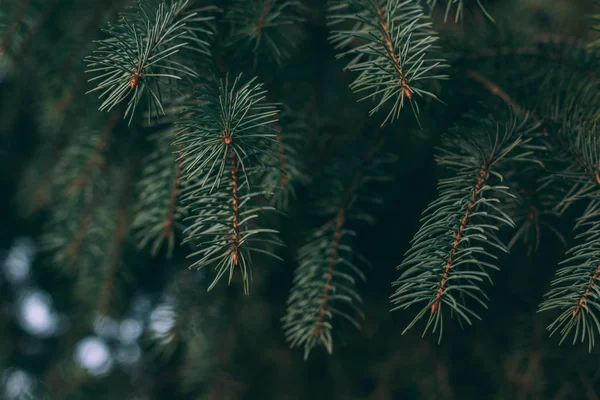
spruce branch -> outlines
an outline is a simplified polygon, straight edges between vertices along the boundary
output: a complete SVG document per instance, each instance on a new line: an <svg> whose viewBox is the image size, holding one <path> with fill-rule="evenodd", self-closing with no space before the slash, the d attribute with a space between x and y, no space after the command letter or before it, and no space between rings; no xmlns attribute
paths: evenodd
<svg viewBox="0 0 600 400"><path fill-rule="evenodd" d="M307 128L302 116L295 114L291 110L287 109L281 113L281 118L277 115L278 122L275 123L277 145L277 149L279 156L279 164L277 168L268 169L263 176L262 185L268 193L273 193L269 197L271 204L279 210L286 211L289 205L290 198L295 197L295 189L297 184L304 185L308 183L309 177L304 170L304 166L300 160L300 154L302 147L302 134Z"/></svg>
<svg viewBox="0 0 600 400"><path fill-rule="evenodd" d="M590 352L595 343L596 336L600 330L600 323L598 319L600 292L600 203L594 199L589 205L582 216L578 219L576 227L580 232L576 237L580 243L571 248L567 253L569 257L562 262L563 266L557 271L556 276L552 283L552 289L545 295L545 299L540 306L539 311L552 311L557 310L561 313L547 328L551 335L558 332L561 336L561 343L572 334L574 344L578 341L583 342L587 340Z"/></svg>
<svg viewBox="0 0 600 400"><path fill-rule="evenodd" d="M183 195L183 203L189 210L191 223L184 231L184 243L190 243L198 248L189 257L199 257L190 267L195 268L214 266L217 274L209 290L228 272L230 283L235 270L239 267L246 294L251 280L251 252L262 253L277 258L265 245L281 245L275 230L255 227L262 213L275 209L257 204L256 199L267 194L264 190L257 190L256 184L264 170L276 167L278 158L276 135L272 127L278 112L275 107L265 101L265 92L260 84L255 84L253 79L243 85L239 75L232 83L226 78L217 85L208 84L199 90L197 102L186 108L186 115L178 124L177 138L174 143L179 149L183 179L187 183Z"/></svg>
<svg viewBox="0 0 600 400"><path fill-rule="evenodd" d="M152 353L164 359L171 359L181 347L198 340L205 343L205 352L215 352L215 345L206 341L219 331L221 314L223 310L223 299L219 296L208 296L198 295L198 287L205 287L210 284L206 275L200 271L185 271L177 272L169 281L165 287L160 299L150 317L152 326L157 326L161 328L150 330L150 339L152 343ZM197 362L208 366L212 365L212 358L204 354ZM196 354L199 355L201 349L197 349ZM187 365L183 370L188 370Z"/></svg>
<svg viewBox="0 0 600 400"><path fill-rule="evenodd" d="M162 86L172 87L174 82L186 78L195 78L199 75L192 67L189 60L180 60L177 56L181 50L192 49L204 56L210 56L208 39L211 28L204 26L212 18L195 12L187 12L190 2L186 0L162 2L155 7L149 7L150 2L141 3L136 14L122 16L119 24L105 31L111 37L98 41L98 49L86 58L88 68L87 72L95 75L89 81L96 82L96 87L88 92L100 92L99 97L102 101L99 110L110 110L120 103L127 100L127 107L123 116L131 122L136 108L145 93L148 109L164 114L161 91Z"/></svg>
<svg viewBox="0 0 600 400"><path fill-rule="evenodd" d="M366 209L369 204L380 204L380 198L364 195L371 189L371 184L380 184L389 181L389 169L394 160L391 156L376 156L376 151L381 143L377 142L365 153L362 162L355 170L351 180L348 185L339 180L333 180L332 187L333 193L316 206L329 221L311 233L306 244L298 252L298 263L288 301L286 314L282 320L283 327L287 340L292 348L303 347L306 360L313 348L322 344L330 355L333 350L333 341L332 332L336 318L344 319L359 329L357 318L362 316L359 306L362 302L361 297L356 288L358 281L365 281L365 276L356 261L369 265L367 261L354 250L350 241L358 234L351 225L362 222L372 222L372 218Z"/></svg>
<svg viewBox="0 0 600 400"><path fill-rule="evenodd" d="M416 116L419 112L417 98L426 96L438 100L437 96L426 88L427 82L448 79L442 72L449 65L435 55L438 37L429 18L425 15L421 6L412 0L351 0L333 3L329 11L330 25L336 28L331 35L331 41L339 52L338 57L351 57L345 69L359 74L350 86L354 92L364 95L360 100L370 99L376 104L369 113L372 115L385 106L390 105L388 113L382 124L396 120L405 104L409 102ZM351 29L342 29L348 24L352 24Z"/></svg>
<svg viewBox="0 0 600 400"><path fill-rule="evenodd" d="M251 50L254 55L254 63L259 62L259 56L264 55L275 61L277 65L282 65L291 57L293 50L297 47L301 37L299 26L305 20L298 14L303 8L301 1L289 0L235 0L225 16L224 20L231 24L232 30L226 45L235 52Z"/></svg>
<svg viewBox="0 0 600 400"><path fill-rule="evenodd" d="M598 199L600 195L600 142L594 118L596 93L586 84L575 83L571 93L577 100L563 100L560 94L564 87L553 88L558 99L550 107L549 122L544 122L540 137L549 151L550 159L548 163L554 170L543 183L542 188L550 186L558 187L565 182L570 182L568 190L561 191L565 196L556 203L555 210L562 212L569 206L579 200L589 200L587 209L578 220L575 228L581 232L575 238L584 242L573 247L567 251L569 258L562 262L563 266L557 272L550 291L545 295L545 299L540 306L539 311L561 311L560 315L547 327L551 335L560 332L562 342L573 333L573 342L587 340L589 351L594 346L596 333L600 330L600 325L594 311L598 306L596 301L598 292L599 264L596 254L598 250ZM499 96L508 103L513 103L509 96L502 90L490 90L490 81L479 79L490 92ZM561 121L558 126L550 124L554 121Z"/></svg>
<svg viewBox="0 0 600 400"><path fill-rule="evenodd" d="M565 243L564 237L548 220L560 216L556 208L564 196L563 185L547 185L548 176L547 171L543 165L536 163L525 168L519 162L511 168L507 168L506 178L512 189L509 197L500 200L509 206L504 209L516 226L515 232L507 246L509 250L521 239L528 246L530 255L537 250L541 239L541 229L545 228L558 237L561 242ZM469 69L465 71L467 77L480 84L491 94L500 98L503 102L511 107L516 113L529 115L532 121L539 123L541 127L533 138L536 145L529 145L535 152L535 156L538 160L542 160L549 149L546 140L548 134L547 123L542 123L538 117L526 111L501 87L487 77L476 71Z"/></svg>
<svg viewBox="0 0 600 400"><path fill-rule="evenodd" d="M581 114L577 113L565 121L563 126L556 136L564 151L559 153L566 157L562 162L565 168L556 175L572 183L572 188L563 200L563 207L580 200L588 200L588 205L584 213L578 220L575 229L580 232L575 238L581 242L567 251L569 258L562 262L563 266L557 272L550 291L546 294L546 298L540 306L540 311L558 310L562 313L547 327L551 335L560 332L562 342L573 333L573 342L587 340L590 352L595 343L595 336L600 330L597 314L599 289L597 280L600 276L599 244L600 222L600 206L598 202L600 198L600 141L595 124L590 125L586 118L580 119Z"/></svg>
<svg viewBox="0 0 600 400"><path fill-rule="evenodd" d="M182 188L181 169L181 160L177 160L176 148L171 144L175 138L175 129L169 128L154 135L150 138L154 150L144 159L142 167L142 176L138 184L139 196L136 209L136 214L132 227L136 233L136 238L139 248L150 247L151 255L156 255L162 246L166 243L167 257L171 256L175 246L175 231L184 229L182 223L187 211L182 206L180 196Z"/></svg>
<svg viewBox="0 0 600 400"><path fill-rule="evenodd" d="M598 62L598 55L585 46L585 43L579 40L550 34L541 34L533 37L531 43L523 44L508 40L504 43L500 43L491 48L474 48L471 53L464 56L466 60L479 60L491 58L513 58L522 62L531 61L540 61L546 64L538 64L546 69L550 65L548 72L549 76L556 75L558 80L569 81L569 76L565 76L565 72L570 73L581 73L586 79L595 79Z"/></svg>
<svg viewBox="0 0 600 400"><path fill-rule="evenodd" d="M571 117L564 118L562 126L554 129L552 134L547 136L548 146L552 150L555 161L555 169L553 179L566 180L572 184L571 189L560 205L563 208L582 198L597 198L600 193L600 140L595 123L590 124L587 116L583 110L575 108Z"/></svg>
<svg viewBox="0 0 600 400"><path fill-rule="evenodd" d="M514 234L508 243L507 248L511 251L520 241L527 247L527 253L531 255L538 251L542 240L542 231L548 231L558 238L562 244L566 245L566 241L563 235L554 224L561 215L555 208L564 196L562 186L546 185L543 182L548 172L537 164L524 169L521 165L515 165L505 178L513 190L514 198L501 199L508 205L506 212L514 222L516 227Z"/></svg>
<svg viewBox="0 0 600 400"><path fill-rule="evenodd" d="M438 186L439 196L424 211L421 227L413 239L402 263L398 268L402 271L400 276L393 284L396 288L391 300L394 310L418 307L417 313L404 332L411 328L423 318L427 317L424 333L431 328L433 332L439 332L440 341L443 333L443 317L446 309L461 322L472 323L472 319L480 316L472 309L471 300L486 308L487 297L481 285L486 279L491 282L490 269L499 269L494 260L498 259L493 250L508 252L506 246L496 235L500 225L514 227L513 221L501 208L501 199L513 196L508 186L502 185L506 164L517 162L535 162L530 145L532 133L538 125L530 122L526 116L511 116L505 122L488 119L479 120L472 118L450 131L443 139L437 163L454 172L452 176L440 180Z"/></svg>
<svg viewBox="0 0 600 400"><path fill-rule="evenodd" d="M110 315L111 307L115 301L115 293L118 293L117 286L119 276L123 274L122 267L124 263L122 259L126 240L130 229L130 216L129 207L133 172L137 164L135 161L131 161L129 166L125 171L115 170L114 174L120 177L118 192L115 196L114 208L112 217L114 221L113 226L112 238L106 253L106 257L101 269L102 276L100 286L97 294L96 313L100 318Z"/></svg>
<svg viewBox="0 0 600 400"><path fill-rule="evenodd" d="M128 231L128 211L126 207L120 206L117 210L115 218L115 229L113 233L113 238L110 249L102 269L104 273L97 303L96 312L99 316L105 316L110 314L110 309L113 302L113 298L116 291L115 287L120 265L124 242Z"/></svg>
<svg viewBox="0 0 600 400"><path fill-rule="evenodd" d="M55 264L69 270L79 255L87 236L105 232L105 223L95 227L92 223L93 214L102 195L107 190L107 181L104 175L106 164L106 152L110 138L117 123L120 119L118 115L113 115L102 131L95 129L87 129L73 137L61 159L57 164L56 169L62 172L53 177L52 198L53 215L46 229L47 234L42 237L42 248L53 255L53 260Z"/></svg>

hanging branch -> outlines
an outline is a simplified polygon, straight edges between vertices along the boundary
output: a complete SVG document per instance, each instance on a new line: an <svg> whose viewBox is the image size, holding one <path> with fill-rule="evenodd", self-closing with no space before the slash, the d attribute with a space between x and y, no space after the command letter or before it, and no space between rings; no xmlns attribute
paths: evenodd
<svg viewBox="0 0 600 400"><path fill-rule="evenodd" d="M184 243L190 243L198 249L189 256L197 259L190 268L215 267L217 274L209 290L228 272L230 283L235 270L239 268L246 293L248 293L251 276L250 252L262 253L278 258L269 250L256 246L269 244L277 246L281 244L275 230L254 227L263 212L274 208L252 204L257 196L269 195L263 190L256 190L255 181L265 169L276 168L278 159L276 136L272 127L278 112L274 106L265 102L265 91L252 80L243 85L239 76L231 84L228 77L216 87L210 84L199 90L197 103L189 106L185 111L187 115L178 124L176 144L181 162L182 178L186 185L182 195L184 204L189 209L191 225L184 230Z"/></svg>
<svg viewBox="0 0 600 400"><path fill-rule="evenodd" d="M560 332L562 342L573 332L573 342L587 340L590 352L595 342L595 336L600 330L595 310L596 293L600 290L598 284L598 267L600 263L596 256L598 243L596 239L599 231L597 199L600 193L600 141L595 125L589 125L590 113L596 112L590 107L590 96L594 97L595 93L590 93L584 88L579 94L577 102L560 102L554 113L570 116L562 119L562 127L543 128L541 137L545 140L546 147L551 151L553 164L558 167L543 184L555 186L562 181L570 182L570 189L556 207L562 210L579 200L586 200L590 202L583 216L579 218L576 227L580 232L575 238L585 242L571 248L566 253L571 256L561 263L566 266L560 268L550 290L541 304L539 311L561 310L561 314L547 327L551 335ZM509 104L515 104L506 93L487 78L471 74L492 93L499 96Z"/></svg>
<svg viewBox="0 0 600 400"><path fill-rule="evenodd" d="M397 288L391 298L393 310L404 309L417 305L420 309L404 331L408 330L424 317L429 316L423 333L431 328L434 333L438 330L441 341L443 329L443 318L446 308L462 322L472 324L472 318L479 318L469 302L474 301L486 307L487 298L480 284L485 280L492 281L488 269L499 269L491 260L497 259L492 250L509 251L497 236L498 224L514 227L513 221L501 210L500 198L513 197L509 187L502 185L504 172L508 163L521 162L534 162L530 145L532 133L537 127L524 117L511 116L506 123L490 119L477 120L473 118L451 130L444 138L437 163L455 172L453 176L440 180L438 186L439 196L425 209L421 227L413 239L402 263L398 268L402 273L393 285Z"/></svg>
<svg viewBox="0 0 600 400"><path fill-rule="evenodd" d="M365 276L353 259L369 264L347 242L358 233L351 226L353 222L370 222L373 218L362 208L368 203L379 204L381 200L371 195L367 198L364 194L371 189L371 184L388 182L389 165L395 161L392 157L376 156L376 151L381 143L377 139L364 155L362 162L355 170L348 186L339 180L339 174L332 183L333 193L315 207L330 219L311 234L307 244L298 251L298 262L285 316L282 321L286 337L291 347L304 347L304 358L307 359L312 349L319 345L323 345L328 353L332 354L333 346L332 331L335 316L345 319L358 328L357 316L363 315L358 308L362 301L356 287L357 280L364 280Z"/></svg>
<svg viewBox="0 0 600 400"><path fill-rule="evenodd" d="M561 336L561 343L572 333L574 342L587 340L590 352L594 345L596 336L600 331L597 312L599 305L597 301L600 290L598 279L600 275L600 260L598 256L600 248L600 207L598 201L600 197L600 139L595 125L590 126L585 119L579 120L579 114L575 113L565 124L558 136L565 139L568 144L566 148L571 156L570 162L559 175L573 183L573 189L563 201L570 204L578 200L588 200L588 206L574 228L580 232L575 238L582 242L568 250L569 258L562 262L563 266L557 272L550 291L546 295L538 311L560 310L561 314L547 327L551 335L560 332Z"/></svg>
<svg viewBox="0 0 600 400"><path fill-rule="evenodd" d="M509 206L504 209L516 225L516 230L506 247L511 251L521 241L527 248L527 253L531 255L538 251L543 237L542 230L548 231L558 238L562 244L566 246L566 241L563 235L552 223L560 218L560 213L556 210L556 206L564 195L562 186L546 185L542 183L547 175L547 170L537 165L523 168L523 165L517 165L506 176L506 180L513 190L514 198L502 199Z"/></svg>
<svg viewBox="0 0 600 400"><path fill-rule="evenodd" d="M370 113L371 116L387 104L392 104L382 124L398 119L405 102L409 102L415 114L419 113L417 98L427 96L437 100L437 96L424 87L430 81L444 80L448 77L440 72L449 66L441 59L434 55L436 51L437 34L433 31L430 19L424 14L421 5L411 0L352 0L334 3L329 11L330 26L338 28L331 34L331 41L339 52L338 57L350 56L351 60L345 69L359 74L350 86L357 93L364 95L360 100L371 99L375 104ZM346 24L353 24L351 29L343 30Z"/></svg>
<svg viewBox="0 0 600 400"><path fill-rule="evenodd" d="M115 286L119 271L124 244L128 233L129 212L131 177L133 173L133 164L125 173L120 186L120 192L116 203L116 210L113 217L115 221L112 239L102 270L102 279L97 301L96 312L98 316L106 316L110 314L110 309L114 299Z"/></svg>
<svg viewBox="0 0 600 400"><path fill-rule="evenodd" d="M275 125L276 132L277 148L279 159L278 167L267 170L263 176L262 184L266 191L273 194L268 198L273 206L282 211L286 211L289 205L290 198L295 196L295 189L298 184L304 185L307 184L310 178L304 171L304 166L301 161L300 153L302 148L302 143L303 133L307 128L303 121L303 117L295 114L291 110L287 109L281 113L281 120L277 114L278 121Z"/></svg>
<svg viewBox="0 0 600 400"><path fill-rule="evenodd" d="M552 283L552 289L545 295L545 299L540 306L539 311L560 310L561 314L547 327L551 335L559 332L561 336L561 344L569 335L573 334L573 345L579 340L583 342L587 340L589 351L594 347L596 336L600 330L600 323L598 319L597 312L600 306L600 259L598 255L600 251L600 202L592 201L578 221L576 227L580 232L576 237L581 243L571 248L567 253L570 257L562 262L563 266L557 271L556 276Z"/></svg>
<svg viewBox="0 0 600 400"><path fill-rule="evenodd" d="M105 176L106 156L109 141L117 123L121 118L115 113L102 130L87 129L74 136L65 151L62 158L56 165L56 170L62 173L53 175L52 217L45 229L46 233L42 238L42 249L53 255L53 261L57 266L70 270L77 262L81 262L81 257L95 258L97 254L93 251L82 253L83 248L89 244L96 247L99 243L91 243L105 234L108 223L98 223L96 211L106 192L108 183Z"/></svg>
<svg viewBox="0 0 600 400"><path fill-rule="evenodd" d="M224 19L231 24L232 30L227 45L232 51L238 53L252 50L255 65L259 62L259 57L263 55L270 59L274 60L277 65L282 66L291 56L293 51L301 41L301 32L300 27L304 20L299 14L303 7L301 1L289 0L235 0L231 5Z"/></svg>
<svg viewBox="0 0 600 400"><path fill-rule="evenodd" d="M156 8L151 10L141 4L137 15L129 16L123 15L119 24L106 31L110 38L98 41L99 48L86 58L88 68L87 72L96 75L89 80L96 82L96 87L87 93L100 91L99 98L103 100L99 110L109 110L129 98L124 118L128 116L131 124L134 112L143 95L147 92L146 96L148 109L158 114L164 114L161 98L161 85L172 86L175 80L199 77L189 60L183 61L178 60L177 55L181 50L192 48L203 56L210 57L208 38L211 31L209 27L204 27L212 18L208 16L203 16L195 12L187 13L189 0L174 1L168 6L161 2Z"/></svg>
<svg viewBox="0 0 600 400"><path fill-rule="evenodd" d="M182 221L186 214L186 210L181 203L182 179L181 160L177 160L176 149L171 143L175 138L175 131L172 127L165 131L161 131L151 137L153 149L143 162L141 179L138 183L139 196L136 209L136 215L132 225L139 248L150 247L151 255L156 255L166 241L167 257L171 256L175 246L175 231L183 229Z"/></svg>

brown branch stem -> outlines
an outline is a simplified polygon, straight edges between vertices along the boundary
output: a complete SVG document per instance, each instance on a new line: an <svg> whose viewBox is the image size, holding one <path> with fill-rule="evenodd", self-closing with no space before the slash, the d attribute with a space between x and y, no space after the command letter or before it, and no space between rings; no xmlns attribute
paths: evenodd
<svg viewBox="0 0 600 400"><path fill-rule="evenodd" d="M464 214L460 222L458 230L453 234L454 238L450 252L450 254L444 267L444 271L440 285L436 292L435 300L431 307L431 313L433 314L439 310L442 296L447 285L447 281L451 272L451 269L458 251L462 238L467 227L468 221L473 211L478 195L489 176L489 172L485 163L480 169L476 177L476 183L471 197L468 203Z"/></svg>
<svg viewBox="0 0 600 400"><path fill-rule="evenodd" d="M83 214L79 220L77 226L74 236L67 250L67 255L71 260L76 257L80 249L84 239L91 217L95 204L95 195L89 199L84 210Z"/></svg>
<svg viewBox="0 0 600 400"><path fill-rule="evenodd" d="M336 229L334 235L334 240L332 246L330 258L330 264L326 279L318 318L316 324L316 328L313 336L320 336L324 322L328 303L330 290L336 263L337 263L339 256L338 251L342 234L342 230L346 217L345 212L345 208L341 208L339 211L335 220Z"/></svg>
<svg viewBox="0 0 600 400"><path fill-rule="evenodd" d="M239 195L237 178L238 166L237 156L233 147L230 152L231 164L232 188L232 201L233 215L232 219L233 227L233 236L231 241L232 259L235 265L238 265L240 257L239 250L240 244L239 221L240 223L239 206Z"/></svg>
<svg viewBox="0 0 600 400"><path fill-rule="evenodd" d="M360 185L361 177L361 173L366 164L371 160L387 132L385 128L381 127L378 134L374 137L371 145L364 155L362 162L355 169L352 183L347 191L337 214L335 218L324 225L319 231L323 231L335 223L335 229L331 248L329 269L326 276L319 314L314 332L314 336L319 336L321 335L328 304L330 290L336 264L339 258L339 248L344 224L346 221L347 211L354 194Z"/></svg>
<svg viewBox="0 0 600 400"><path fill-rule="evenodd" d="M598 265L584 292L580 298L575 308L573 310L571 315L576 316L581 312L581 310L585 305L588 296L600 276L600 265Z"/></svg>
<svg viewBox="0 0 600 400"><path fill-rule="evenodd" d="M271 1L269 0L264 0L264 5L262 13L260 17L259 21L256 26L256 29L259 33L263 29L266 22L266 20L270 11L271 5Z"/></svg>
<svg viewBox="0 0 600 400"><path fill-rule="evenodd" d="M69 188L70 191L75 191L80 189L88 180L93 170L101 161L101 156L106 149L111 135L112 135L113 131L120 119L120 113L115 112L110 119L96 144L96 147L88 159L86 164L79 175L75 179Z"/></svg>
<svg viewBox="0 0 600 400"><path fill-rule="evenodd" d="M112 295L120 261L123 247L123 242L125 239L127 231L127 222L128 218L127 208L122 204L117 211L116 221L116 225L113 242L111 246L110 254L104 267L104 276L97 308L99 316L108 315L112 301Z"/></svg>
<svg viewBox="0 0 600 400"><path fill-rule="evenodd" d="M409 82L401 67L400 58L393 48L389 26L389 24L383 7L380 4L377 8L377 12L380 26L383 32L382 38L385 47L390 56L392 57L394 69L396 70L400 85L402 87L403 93L407 98L411 99L413 92L409 85Z"/></svg>
<svg viewBox="0 0 600 400"><path fill-rule="evenodd" d="M175 175L171 190L169 207L167 215L164 224L164 229L162 235L163 238L171 237L173 234L173 229L175 212L177 204L177 198L179 191L180 180L181 174L181 162L178 158L176 161L176 168Z"/></svg>
<svg viewBox="0 0 600 400"><path fill-rule="evenodd" d="M476 71L467 70L467 76L482 84L489 92L499 97L518 111L524 112L519 106L505 91L496 84ZM582 155L577 151L563 142L559 135L551 135L551 139L558 144L561 149L567 149L573 156L578 164L582 166L593 182L600 185L600 171L587 163ZM573 316L578 315L583 307L590 292L600 277L600 264L590 280L585 291L575 307L572 312ZM545 134L549 136L548 130L544 128ZM534 120L540 121L538 117L533 116ZM432 305L432 312L434 311Z"/></svg>

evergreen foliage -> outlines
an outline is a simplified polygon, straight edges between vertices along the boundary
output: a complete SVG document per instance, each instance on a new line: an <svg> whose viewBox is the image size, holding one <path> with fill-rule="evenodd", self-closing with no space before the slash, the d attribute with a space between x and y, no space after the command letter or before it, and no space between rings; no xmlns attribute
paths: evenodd
<svg viewBox="0 0 600 400"><path fill-rule="evenodd" d="M354 1L344 1L334 4L329 11L332 26L335 30L331 38L332 43L340 50L340 57L348 56L352 58L345 68L359 74L350 87L361 96L361 100L372 99L376 104L369 113L373 114L389 102L391 107L383 123L398 119L402 108L408 102L417 114L419 109L416 101L418 97L429 96L437 100L437 96L424 86L428 80L438 80L448 78L439 71L447 66L444 61L433 55L436 49L435 43L438 39L429 19L425 16L421 6L413 1L394 0L383 3L358 0ZM343 23L352 24L348 30L340 29L336 26Z"/></svg>
<svg viewBox="0 0 600 400"><path fill-rule="evenodd" d="M501 269L495 264L498 257L493 251L508 252L506 245L498 238L497 231L504 226L515 227L514 221L502 210L501 197L511 197L511 188L505 185L503 174L510 162L535 162L530 145L532 132L537 128L522 117L512 117L503 123L491 119L468 121L454 128L442 141L441 155L437 159L437 164L453 171L451 176L440 181L438 185L439 197L431 203L424 212L421 227L413 239L411 246L399 268L402 272L395 284L396 289L392 297L393 309L406 309L412 306L421 307L406 329L412 328L421 318L427 317L426 331L430 328L442 338L444 314L454 316L462 323L471 324L473 318L480 318L470 304L477 303L485 307L488 299L482 286L485 281L491 282L490 270Z"/></svg>
<svg viewBox="0 0 600 400"><path fill-rule="evenodd" d="M62 0L0 0L0 147L2 202L0 285L0 399L331 398L509 399L597 398L596 339L600 333L600 71L597 3L472 0L141 0ZM299 384L315 377L332 377L314 385ZM575 346L556 346L568 340Z"/></svg>
<svg viewBox="0 0 600 400"><path fill-rule="evenodd" d="M151 138L153 149L143 162L142 173L138 186L140 191L135 220L132 223L132 228L137 231L137 240L141 248L150 247L152 255L157 255L162 246L166 243L168 257L172 255L175 246L176 232L183 230L183 219L186 215L186 208L181 204L182 178L181 164L171 144L175 138L175 129L171 128L164 131L160 131Z"/></svg>
<svg viewBox="0 0 600 400"><path fill-rule="evenodd" d="M253 52L255 65L263 56L279 65L284 64L291 56L300 39L301 31L293 25L303 22L300 12L303 4L299 1L265 0L258 1L248 0L235 0L230 7L223 20L231 24L231 30L230 37L227 43L229 49L235 53Z"/></svg>
<svg viewBox="0 0 600 400"><path fill-rule="evenodd" d="M286 314L282 321L286 337L292 347L304 347L304 358L308 358L311 350L318 345L323 345L330 354L333 350L333 320L339 319L350 323L358 328L361 315L360 306L362 299L357 289L359 281L365 281L364 265L371 265L368 261L354 250L352 243L357 235L356 227L363 223L373 223L373 218L368 210L371 205L381 203L381 199L365 194L369 191L389 181L388 171L393 165L393 157L377 154L377 148L381 143L376 143L374 147L368 149L361 162L345 182L338 179L346 168L345 162L330 168L339 175L327 193L315 206L325 223L310 233L305 245L298 250L298 265L290 295Z"/></svg>
<svg viewBox="0 0 600 400"><path fill-rule="evenodd" d="M239 268L247 294L252 275L250 252L262 252L277 258L275 254L259 246L266 243L280 245L276 230L254 226L261 214L274 208L255 203L255 198L267 194L255 182L264 168L273 168L278 159L275 134L269 125L274 123L278 112L274 106L265 102L265 92L252 81L243 85L240 75L231 84L228 77L216 87L209 87L198 94L197 104L186 107L186 117L178 122L177 138L174 143L178 148L181 160L182 179L188 180L182 201L190 208L192 223L186 229L184 242L193 242L198 249L189 256L199 257L191 266L198 268L213 265L217 272L209 291L227 273L230 284L235 270Z"/></svg>
<svg viewBox="0 0 600 400"><path fill-rule="evenodd" d="M173 80L198 77L198 73L184 62L177 59L177 54L183 49L191 48L203 55L210 56L209 48L206 36L208 29L199 24L208 20L204 15L186 12L190 2L186 0L158 3L158 7L145 7L142 2L136 15L122 16L119 24L106 31L111 37L99 41L97 50L87 58L88 72L96 75L89 80L97 83L93 91L100 91L99 97L102 101L99 109L109 111L118 104L128 99L125 117L130 116L130 124L136 107L146 91L148 108L163 112L161 86L173 87Z"/></svg>

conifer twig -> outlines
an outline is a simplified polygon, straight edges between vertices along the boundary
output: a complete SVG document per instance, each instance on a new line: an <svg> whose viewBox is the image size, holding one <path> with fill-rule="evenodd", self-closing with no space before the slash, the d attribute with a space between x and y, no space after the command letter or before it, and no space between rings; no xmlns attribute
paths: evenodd
<svg viewBox="0 0 600 400"><path fill-rule="evenodd" d="M362 154L360 162L355 168L348 185L339 187L322 211L330 218L325 224L313 231L307 244L300 249L298 255L298 266L295 273L293 286L291 290L286 314L282 320L284 330L290 347L304 347L304 357L307 359L312 349L318 345L323 345L329 354L333 351L332 322L335 317L341 317L358 328L357 316L362 315L358 307L362 300L355 287L355 276L362 280L366 279L363 273L354 263L354 257L366 263L364 259L353 250L349 244L344 243L344 239L356 234L347 223L352 220L370 220L368 214L362 210L358 199L366 184L372 181L387 182L386 169L392 161L384 157L374 158L387 130L381 127L368 149Z"/></svg>
<svg viewBox="0 0 600 400"><path fill-rule="evenodd" d="M502 183L509 163L537 162L530 147L531 135L538 127L538 123L531 123L526 116L510 114L505 122L492 119L481 119L471 116L444 136L440 153L436 160L438 165L447 167L454 174L438 182L438 197L424 210L420 229L415 235L401 265L397 268L402 271L399 278L392 285L397 288L391 297L392 310L407 309L417 306L416 314L403 332L407 331L423 318L427 319L423 333L431 329L442 341L444 309L463 323L471 324L473 318L480 318L470 304L471 300L486 308L487 297L481 285L484 280L491 281L490 269L499 269L494 262L497 258L493 250L508 252L507 246L497 237L498 224L514 227L513 220L501 209L502 199L514 197L509 188ZM486 83L486 87L506 99L505 93L476 74L475 78Z"/></svg>

